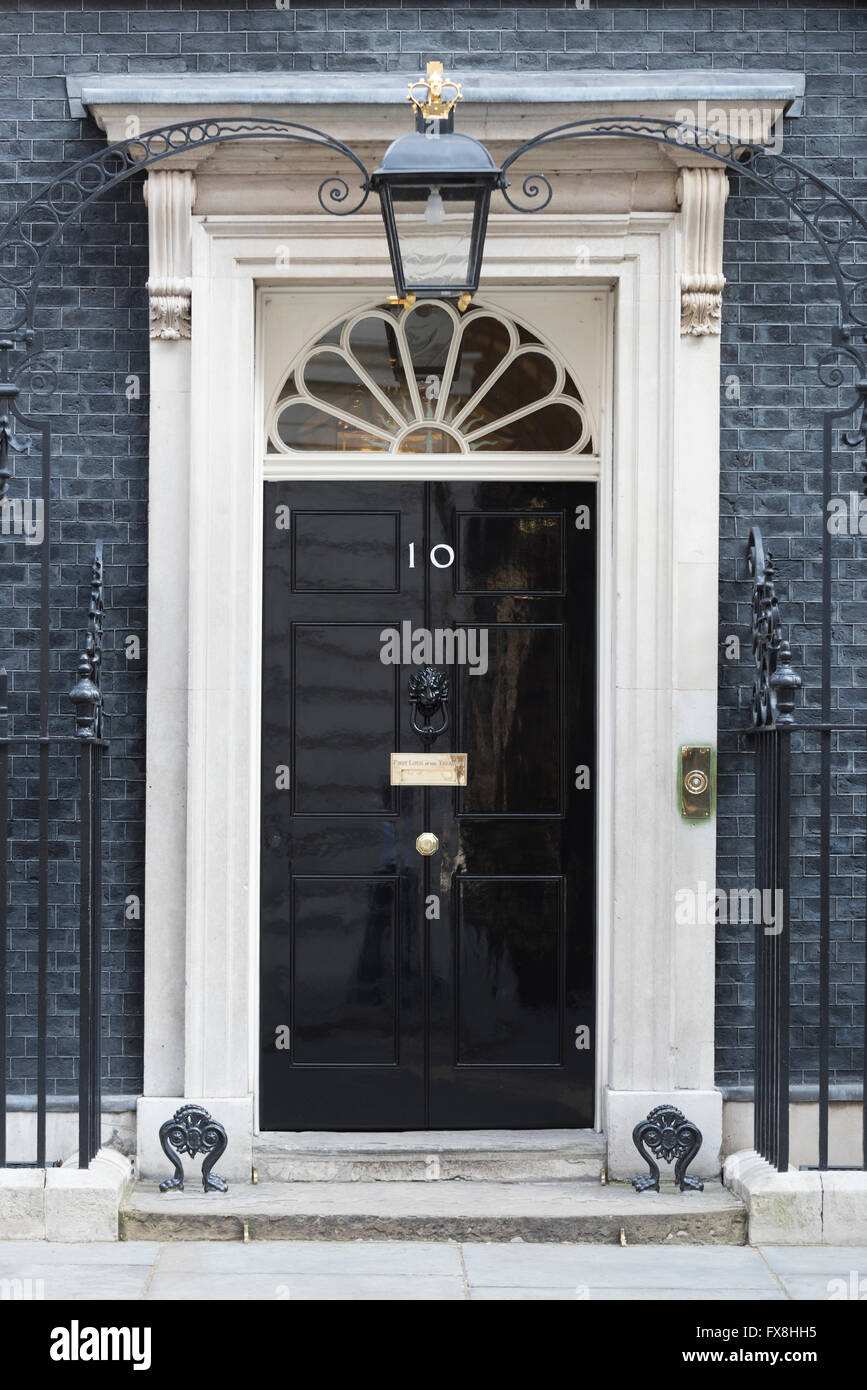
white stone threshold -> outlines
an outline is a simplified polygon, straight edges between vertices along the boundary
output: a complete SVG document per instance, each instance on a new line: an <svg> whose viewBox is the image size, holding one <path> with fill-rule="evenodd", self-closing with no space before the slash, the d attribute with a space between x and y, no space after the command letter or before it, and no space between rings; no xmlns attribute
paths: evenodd
<svg viewBox="0 0 867 1390"><path fill-rule="evenodd" d="M726 1158L723 1173L724 1184L747 1206L749 1221L749 1240L751 1244L796 1245L857 1245L867 1243L867 1171L800 1171L793 1168L780 1173L754 1150L742 1150Z"/></svg>
<svg viewBox="0 0 867 1390"><path fill-rule="evenodd" d="M596 1131L583 1129L505 1130L487 1130L479 1129L364 1132L346 1131L306 1131L290 1132L264 1131L254 1138L254 1150L275 1146L301 1153L339 1152L358 1153L388 1153L461 1151L481 1153L555 1151L584 1151L595 1154L605 1154L605 1137Z"/></svg>
<svg viewBox="0 0 867 1390"><path fill-rule="evenodd" d="M253 1167L257 1182L421 1181L446 1180L518 1182L567 1179L603 1181L606 1145L604 1136L590 1129L554 1130L465 1130L385 1132L263 1132L253 1138Z"/></svg>
<svg viewBox="0 0 867 1390"><path fill-rule="evenodd" d="M79 1170L75 1156L59 1168L0 1168L0 1239L69 1242L117 1241L118 1237L118 1215L121 1204L133 1185L132 1161L114 1149L101 1148L87 1170Z"/></svg>

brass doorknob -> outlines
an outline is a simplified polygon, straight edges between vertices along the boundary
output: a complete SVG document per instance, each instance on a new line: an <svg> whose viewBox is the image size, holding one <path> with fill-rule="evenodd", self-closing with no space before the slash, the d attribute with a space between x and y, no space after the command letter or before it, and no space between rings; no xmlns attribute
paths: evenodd
<svg viewBox="0 0 867 1390"><path fill-rule="evenodd" d="M418 852L424 856L429 856L434 854L439 848L439 841L436 835L430 832L423 832L416 838L416 847Z"/></svg>

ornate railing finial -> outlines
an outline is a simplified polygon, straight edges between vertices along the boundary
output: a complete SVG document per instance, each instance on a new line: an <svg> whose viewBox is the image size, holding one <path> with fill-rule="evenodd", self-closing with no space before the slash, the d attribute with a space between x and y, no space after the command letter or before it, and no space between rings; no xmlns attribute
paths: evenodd
<svg viewBox="0 0 867 1390"><path fill-rule="evenodd" d="M753 580L752 611L752 645L755 664L755 675L751 702L753 723L757 727L784 727L794 725L795 692L802 685L802 679L792 666L792 652L788 641L781 637L781 620L775 586L775 569L772 554L765 554L760 528L752 527L750 534L747 555L749 573Z"/></svg>
<svg viewBox="0 0 867 1390"><path fill-rule="evenodd" d="M68 696L75 708L76 734L83 739L98 739L102 737L102 711L101 676L104 610L102 541L96 543L91 575L91 587L87 631L84 648L77 664L78 679Z"/></svg>

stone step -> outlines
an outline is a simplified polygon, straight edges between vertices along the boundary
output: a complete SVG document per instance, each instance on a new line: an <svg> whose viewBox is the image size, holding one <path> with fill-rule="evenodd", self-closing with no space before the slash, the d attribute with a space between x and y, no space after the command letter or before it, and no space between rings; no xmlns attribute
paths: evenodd
<svg viewBox="0 0 867 1390"><path fill-rule="evenodd" d="M672 1185L659 1193L637 1194L629 1184L563 1183L428 1182L279 1183L235 1185L225 1194L188 1191L160 1194L156 1185L139 1183L120 1213L120 1234L125 1240L357 1240L502 1241L652 1244L745 1244L747 1232L746 1211L740 1200L718 1183L710 1183L704 1192L679 1193Z"/></svg>
<svg viewBox="0 0 867 1390"><path fill-rule="evenodd" d="M606 1150L604 1136L591 1130L489 1130L362 1133L307 1132L262 1134L254 1140L253 1163L260 1182L413 1182L453 1180L499 1182L562 1180L601 1180Z"/></svg>

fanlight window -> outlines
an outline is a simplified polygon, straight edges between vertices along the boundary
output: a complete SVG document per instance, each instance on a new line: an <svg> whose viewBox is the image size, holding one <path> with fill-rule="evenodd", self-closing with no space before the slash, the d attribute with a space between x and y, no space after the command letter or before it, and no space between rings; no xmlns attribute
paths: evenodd
<svg viewBox="0 0 867 1390"><path fill-rule="evenodd" d="M305 454L315 450L397 453L463 453L502 450L567 454L594 453L589 413L576 384L558 355L522 326L495 311L478 307L461 316L450 304L425 302L408 309L387 305L361 311L333 327L303 353L271 405L267 425L269 453Z"/></svg>

